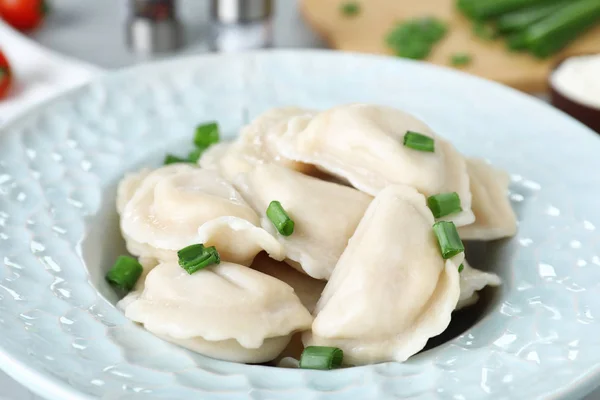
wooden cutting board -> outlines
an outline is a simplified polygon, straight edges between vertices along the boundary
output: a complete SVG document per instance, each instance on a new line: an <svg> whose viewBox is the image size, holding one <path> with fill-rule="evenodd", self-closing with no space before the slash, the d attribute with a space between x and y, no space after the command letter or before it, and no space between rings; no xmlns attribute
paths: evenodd
<svg viewBox="0 0 600 400"><path fill-rule="evenodd" d="M448 34L434 49L428 60L439 65L449 65L449 59L453 53L469 53L473 58L472 64L461 69L467 72L500 82L527 92L544 92L547 88L547 76L558 60L573 54L600 53L600 25L580 38L567 49L552 58L545 60L539 60L527 54L512 53L507 50L503 40L487 41L472 35L472 24L455 9L455 0L367 0L357 1L361 8L360 13L352 17L344 16L339 9L348 0L301 0L301 11L308 23L334 48L349 51L383 54L393 54L386 46L384 38L397 21L418 17L435 16L447 22L449 26Z"/></svg>

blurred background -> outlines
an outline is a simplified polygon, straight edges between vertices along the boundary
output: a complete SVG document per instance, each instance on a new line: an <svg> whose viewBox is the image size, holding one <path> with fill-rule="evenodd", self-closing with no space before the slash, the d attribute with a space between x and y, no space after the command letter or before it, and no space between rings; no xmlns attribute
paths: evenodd
<svg viewBox="0 0 600 400"><path fill-rule="evenodd" d="M234 52L268 48L325 48L421 60L493 80L539 97L570 114L600 133L600 0L221 0L0 0L0 125L33 106L65 90L83 84L109 70L163 58L210 52ZM36 399L28 391L0 373L0 399ZM587 399L600 399L600 390Z"/></svg>
<svg viewBox="0 0 600 400"><path fill-rule="evenodd" d="M426 61L496 81L546 99L600 132L600 0L429 0L411 1L389 0L18 0L0 0L0 49L5 56L0 58L0 121L9 119L14 114L60 89L80 84L101 71L167 57L206 52L230 52L264 48L330 48L346 51L380 54Z"/></svg>

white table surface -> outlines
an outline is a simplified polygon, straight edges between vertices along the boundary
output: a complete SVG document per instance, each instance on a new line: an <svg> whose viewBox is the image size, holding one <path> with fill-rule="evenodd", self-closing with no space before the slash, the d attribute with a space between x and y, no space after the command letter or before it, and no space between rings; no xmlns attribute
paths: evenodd
<svg viewBox="0 0 600 400"><path fill-rule="evenodd" d="M132 56L125 52L119 36L102 37L107 30L103 27L111 22L111 12L122 7L123 0L82 1L78 0L53 0L55 7L55 13L44 27L33 37L37 43L16 33L0 21L0 46L10 60L19 83L10 101L0 102L0 126L7 121L33 105L45 100L71 87L83 84L102 72L100 66L109 68L133 64L144 60ZM275 39L274 43L276 47L311 47L322 46L322 42L303 25L297 11L297 0L276 0L277 10L274 23ZM43 400L12 379L0 370L0 400ZM208 47L202 36L202 29L197 26L190 33L192 40L185 52L204 52ZM200 23L207 20L206 14L208 1L202 1L203 5L198 6L198 2L193 3L189 0L182 0L194 6L195 21ZM69 16L75 14L84 15L93 17L95 22L83 26L69 25ZM90 40L101 40L104 44L114 42L116 50L112 52L99 52L97 47L90 46ZM588 396L584 400L600 400L600 388ZM84 32L74 39L71 31Z"/></svg>

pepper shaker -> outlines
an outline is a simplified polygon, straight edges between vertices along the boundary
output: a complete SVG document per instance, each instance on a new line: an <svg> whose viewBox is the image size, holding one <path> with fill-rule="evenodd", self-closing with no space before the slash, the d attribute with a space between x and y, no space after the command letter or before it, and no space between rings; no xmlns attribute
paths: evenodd
<svg viewBox="0 0 600 400"><path fill-rule="evenodd" d="M182 28L176 14L176 0L129 0L130 9L127 24L127 42L130 49L134 52L147 55L149 54L166 52L178 49L182 44Z"/></svg>
<svg viewBox="0 0 600 400"><path fill-rule="evenodd" d="M272 22L273 0L211 0L212 29L212 46L215 51L230 52L269 47L272 45Z"/></svg>

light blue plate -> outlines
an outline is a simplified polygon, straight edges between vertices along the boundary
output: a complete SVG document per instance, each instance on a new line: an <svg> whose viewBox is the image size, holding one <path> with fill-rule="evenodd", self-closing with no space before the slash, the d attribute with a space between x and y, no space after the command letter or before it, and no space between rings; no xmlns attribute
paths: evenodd
<svg viewBox="0 0 600 400"><path fill-rule="evenodd" d="M0 136L0 367L40 394L53 399L86 399L101 396L108 399L267 399L285 400L339 399L498 399L573 398L584 395L600 382L600 149L600 141L590 130L547 105L505 87L450 70L397 59L318 51L287 51L185 58L118 72L38 108L3 130ZM114 307L115 296L101 278L122 248L114 206L115 186L125 171L160 163L165 152L187 149L196 123L216 119L230 135L250 118L272 106L293 105L322 108L354 101L388 104L414 113L456 144L463 153L485 157L513 174L512 199L520 221L518 236L485 247L486 267L502 275L505 283L491 300L478 322L465 333L402 364L390 363L326 372L279 369L235 364L205 358L161 341L124 318Z"/></svg>

